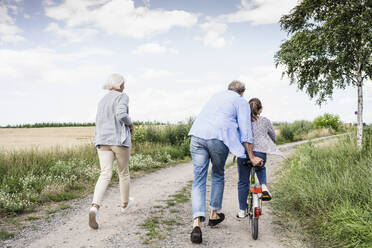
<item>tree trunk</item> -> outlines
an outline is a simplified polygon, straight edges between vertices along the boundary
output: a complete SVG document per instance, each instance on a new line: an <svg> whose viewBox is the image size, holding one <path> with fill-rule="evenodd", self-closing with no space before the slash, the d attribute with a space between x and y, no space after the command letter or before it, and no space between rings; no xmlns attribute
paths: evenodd
<svg viewBox="0 0 372 248"><path fill-rule="evenodd" d="M362 147L363 135L363 100L362 77L360 71L359 72L357 77L358 83L357 82L358 92L358 103L357 122L357 144L359 149L363 148Z"/></svg>

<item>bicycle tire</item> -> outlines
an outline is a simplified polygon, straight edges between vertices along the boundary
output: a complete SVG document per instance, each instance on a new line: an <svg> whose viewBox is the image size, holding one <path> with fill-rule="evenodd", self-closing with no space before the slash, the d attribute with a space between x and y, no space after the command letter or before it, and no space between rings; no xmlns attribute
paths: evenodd
<svg viewBox="0 0 372 248"><path fill-rule="evenodd" d="M251 223L252 234L252 238L255 240L257 240L258 236L258 218L252 218L251 222L252 224Z"/></svg>

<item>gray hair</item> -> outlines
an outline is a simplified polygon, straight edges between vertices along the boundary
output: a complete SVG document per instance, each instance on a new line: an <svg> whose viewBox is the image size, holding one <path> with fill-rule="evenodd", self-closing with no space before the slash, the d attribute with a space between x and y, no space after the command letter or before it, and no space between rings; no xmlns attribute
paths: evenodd
<svg viewBox="0 0 372 248"><path fill-rule="evenodd" d="M244 83L243 83L239 81L235 80L231 82L228 86L228 90L231 90L239 94L241 94L245 92L245 87Z"/></svg>
<svg viewBox="0 0 372 248"><path fill-rule="evenodd" d="M120 89L121 85L125 83L125 80L123 76L119 74L115 73L111 74L110 74L106 82L103 86L103 89L108 90L116 89Z"/></svg>

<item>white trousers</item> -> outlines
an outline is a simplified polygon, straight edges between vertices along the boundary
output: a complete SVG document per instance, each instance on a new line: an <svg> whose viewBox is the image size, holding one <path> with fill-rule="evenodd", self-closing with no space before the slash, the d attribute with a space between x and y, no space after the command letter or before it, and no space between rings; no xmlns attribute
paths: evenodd
<svg viewBox="0 0 372 248"><path fill-rule="evenodd" d="M101 206L104 194L111 180L114 160L117 159L119 180L121 204L128 203L129 199L130 181L129 166L130 148L121 146L106 146L102 145L97 149L101 170L99 178L96 184L92 203Z"/></svg>

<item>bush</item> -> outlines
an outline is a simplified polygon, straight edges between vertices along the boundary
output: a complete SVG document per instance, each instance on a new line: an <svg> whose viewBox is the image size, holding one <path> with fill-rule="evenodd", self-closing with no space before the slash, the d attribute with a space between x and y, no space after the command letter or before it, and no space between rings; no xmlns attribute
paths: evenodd
<svg viewBox="0 0 372 248"><path fill-rule="evenodd" d="M294 141L294 133L293 128L289 125L291 124L285 124L280 127L280 134L285 140L290 141Z"/></svg>
<svg viewBox="0 0 372 248"><path fill-rule="evenodd" d="M300 136L304 134L306 134L313 129L313 127L312 122L303 120L298 120L300 121L294 121L291 125L293 132L295 136Z"/></svg>
<svg viewBox="0 0 372 248"><path fill-rule="evenodd" d="M307 139L307 134L309 134L314 128L311 121L300 120L299 121L295 121L292 123L275 123L275 127L279 128L280 133L277 138L277 144L281 144L300 140Z"/></svg>
<svg viewBox="0 0 372 248"><path fill-rule="evenodd" d="M330 114L328 113L326 113L322 116L320 116L314 119L313 124L314 127L317 128L331 128L336 131L338 131L340 128L342 124L342 123L339 118L339 116Z"/></svg>
<svg viewBox="0 0 372 248"><path fill-rule="evenodd" d="M150 143L166 145L180 145L184 140L188 138L188 133L194 120L191 119L184 123L180 122L177 124L170 124L148 125L141 125L135 128L134 132L132 135L132 141L137 144L144 143Z"/></svg>

